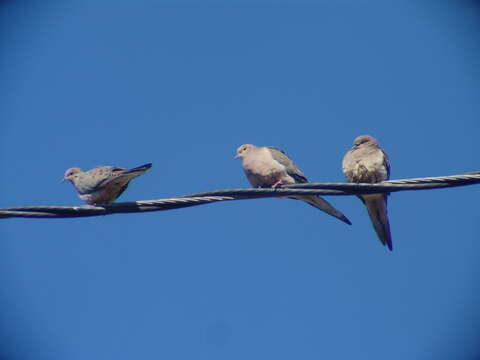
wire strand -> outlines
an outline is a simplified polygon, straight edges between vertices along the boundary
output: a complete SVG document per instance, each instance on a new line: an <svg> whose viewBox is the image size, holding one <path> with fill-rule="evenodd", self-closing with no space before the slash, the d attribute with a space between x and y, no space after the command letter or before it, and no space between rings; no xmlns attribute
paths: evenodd
<svg viewBox="0 0 480 360"><path fill-rule="evenodd" d="M342 196L377 193L386 193L404 191L436 189L480 184L480 171L477 171L458 175L394 180L373 184L337 183L339 182L294 184L286 185L281 188L248 188L215 190L207 192L197 193L171 198L118 203L106 206L34 206L0 207L0 218L63 218L86 217L116 214L121 213L135 213L170 210L225 201L278 197L283 197L295 195L327 195Z"/></svg>

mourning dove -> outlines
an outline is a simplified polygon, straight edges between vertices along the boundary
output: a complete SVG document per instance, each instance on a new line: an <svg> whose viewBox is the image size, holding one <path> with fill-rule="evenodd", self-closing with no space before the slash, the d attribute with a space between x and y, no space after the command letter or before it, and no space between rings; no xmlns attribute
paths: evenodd
<svg viewBox="0 0 480 360"><path fill-rule="evenodd" d="M254 187L271 187L275 188L285 184L305 183L309 182L303 173L284 152L273 147L259 147L249 144L244 144L237 149L236 158L241 158L245 173L250 183ZM346 223L351 225L351 223L344 215L325 200L319 196L313 195L307 195L303 196L288 196L291 198L301 200L337 218Z"/></svg>
<svg viewBox="0 0 480 360"><path fill-rule="evenodd" d="M357 136L354 142L353 148L347 152L343 159L342 165L343 171L348 181L354 183L377 183L389 179L390 173L390 166L388 157L384 151L380 148L377 140L367 135ZM359 197L365 205L375 230L379 238L383 245L387 245L390 250L392 250L392 241L387 209L387 201L388 193L383 194L378 194L360 195Z"/></svg>
<svg viewBox="0 0 480 360"><path fill-rule="evenodd" d="M130 181L134 178L142 174L149 169L153 165L149 163L132 169L127 169L111 166L100 166L85 172L78 168L71 168L67 170L64 175L64 181L69 180L76 189L81 200L91 205L108 205L114 202L126 189Z"/></svg>

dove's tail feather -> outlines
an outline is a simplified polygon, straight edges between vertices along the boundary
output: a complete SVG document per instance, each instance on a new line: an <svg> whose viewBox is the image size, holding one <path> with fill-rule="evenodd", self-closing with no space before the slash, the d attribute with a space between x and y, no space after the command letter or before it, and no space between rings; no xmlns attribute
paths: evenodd
<svg viewBox="0 0 480 360"><path fill-rule="evenodd" d="M149 163L144 165L133 168L125 171L120 175L116 178L116 181L122 182L126 185L125 186L120 192L117 197L121 195L125 190L128 185L129 181L141 175L153 166Z"/></svg>
<svg viewBox="0 0 480 360"><path fill-rule="evenodd" d="M151 168L152 167L152 163L149 163L142 165L128 170L127 173L134 173L138 172L142 173Z"/></svg>
<svg viewBox="0 0 480 360"><path fill-rule="evenodd" d="M393 249L392 241L389 222L387 208L387 199L385 195L363 195L362 199L367 208L368 212L374 228L379 238L383 245L386 245L391 252Z"/></svg>
<svg viewBox="0 0 480 360"><path fill-rule="evenodd" d="M312 195L310 196L292 196L292 198L304 201L310 205L325 212L326 213L337 218L342 221L350 225L352 224L349 219L342 213L334 207L328 202L319 196Z"/></svg>

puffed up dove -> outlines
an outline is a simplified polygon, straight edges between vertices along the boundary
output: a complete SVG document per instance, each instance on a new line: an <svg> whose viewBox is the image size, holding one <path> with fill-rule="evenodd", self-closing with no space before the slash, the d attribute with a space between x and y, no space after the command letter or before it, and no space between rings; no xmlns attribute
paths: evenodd
<svg viewBox="0 0 480 360"><path fill-rule="evenodd" d="M151 168L152 164L149 163L138 167L129 169L112 166L100 166L84 172L79 168L69 168L64 175L64 181L70 181L77 190L80 199L90 205L108 205L113 203L126 189L130 181L134 178L142 174Z"/></svg>
<svg viewBox="0 0 480 360"><path fill-rule="evenodd" d="M354 183L377 183L389 179L390 175L390 164L387 154L380 148L377 140L370 136L366 135L362 135L357 137L354 141L353 148L347 152L343 159L342 165L343 171L348 181ZM359 195L359 197L365 205L374 228L382 244L387 246L392 251L392 241L387 209L387 201L388 193L383 194L377 194Z"/></svg>
<svg viewBox="0 0 480 360"><path fill-rule="evenodd" d="M274 147L264 146L258 147L251 144L245 144L238 147L235 158L241 158L244 171L250 183L254 187L271 187L276 188L284 184L306 183L308 181L304 174L284 152ZM351 223L342 213L321 197L316 195L303 195L301 196L288 196L291 198L301 200L337 218L346 223L351 225Z"/></svg>

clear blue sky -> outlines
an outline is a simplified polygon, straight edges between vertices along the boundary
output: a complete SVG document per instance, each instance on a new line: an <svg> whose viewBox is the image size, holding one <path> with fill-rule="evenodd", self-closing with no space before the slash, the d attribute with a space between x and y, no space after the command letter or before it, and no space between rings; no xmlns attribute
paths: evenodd
<svg viewBox="0 0 480 360"><path fill-rule="evenodd" d="M450 175L480 169L478 146L480 123L480 5L474 1L228 1L112 1L27 0L2 2L0 9L0 195L1 205L81 205L71 185L59 183L66 168L77 166L88 169L98 165L136 166L151 161L154 168L131 184L120 200L154 199L201 191L248 186L239 161L232 158L239 144L273 145L285 150L312 181L343 181L340 161L358 134L374 135L391 158L392 178ZM271 199L223 203L165 212L78 219L0 219L0 358L9 360L198 359L367 359L472 360L480 358L480 259L479 186L392 194L389 205L395 251L391 254L377 239L362 203L355 197L328 198L354 222L351 227L298 201Z"/></svg>

